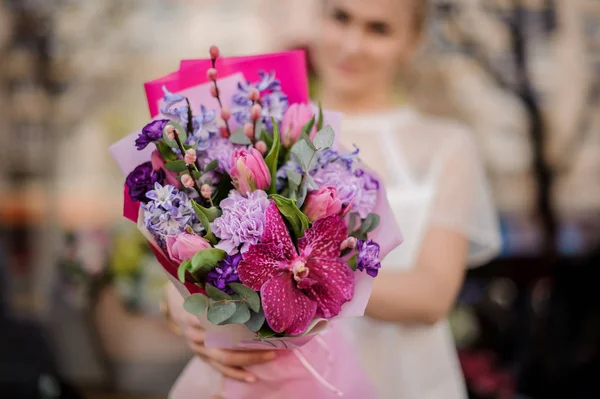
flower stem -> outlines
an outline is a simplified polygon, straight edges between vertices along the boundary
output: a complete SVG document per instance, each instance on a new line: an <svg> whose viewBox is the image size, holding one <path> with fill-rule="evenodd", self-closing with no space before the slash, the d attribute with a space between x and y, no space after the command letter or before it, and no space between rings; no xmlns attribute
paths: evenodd
<svg viewBox="0 0 600 399"><path fill-rule="evenodd" d="M215 89L216 94L216 98L220 107L221 111L223 109L222 100L221 102L220 93L217 83L217 79L216 78L213 82ZM227 120L224 120L227 131L229 135L230 137L231 135L231 131ZM215 68L215 59L212 59L212 67Z"/></svg>

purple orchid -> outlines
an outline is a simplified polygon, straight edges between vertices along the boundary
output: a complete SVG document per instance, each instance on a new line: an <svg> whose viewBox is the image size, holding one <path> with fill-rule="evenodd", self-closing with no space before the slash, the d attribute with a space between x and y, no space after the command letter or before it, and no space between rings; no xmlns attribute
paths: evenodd
<svg viewBox="0 0 600 399"><path fill-rule="evenodd" d="M305 332L314 317L332 318L340 313L343 304L351 300L354 294L354 278L353 271L340 257L340 246L343 240L347 238L347 226L341 217L333 216L317 220L298 242L298 252L294 246L289 232L275 203L271 202L266 212L264 233L259 244L251 245L239 265L238 270L239 277L243 284L261 293L262 303L267 322L274 331L296 335Z"/></svg>
<svg viewBox="0 0 600 399"><path fill-rule="evenodd" d="M168 121L167 119L162 119L160 120L156 120L151 122L144 127L135 142L136 147L139 152L144 149L152 142L157 141L163 137L163 132L164 128Z"/></svg>

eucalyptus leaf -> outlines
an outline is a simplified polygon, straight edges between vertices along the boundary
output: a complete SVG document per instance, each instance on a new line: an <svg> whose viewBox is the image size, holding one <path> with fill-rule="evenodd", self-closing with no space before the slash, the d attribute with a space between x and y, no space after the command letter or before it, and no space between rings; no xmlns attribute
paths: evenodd
<svg viewBox="0 0 600 399"><path fill-rule="evenodd" d="M332 146L334 142L335 134L331 126L327 125L326 127L316 133L313 141L316 148L321 151L328 149Z"/></svg>
<svg viewBox="0 0 600 399"><path fill-rule="evenodd" d="M316 154L316 150L312 150L305 140L299 140L292 146L291 153L294 157L296 161L301 167L304 172L310 172L317 160Z"/></svg>
<svg viewBox="0 0 600 399"><path fill-rule="evenodd" d="M255 122L254 126L255 138L256 141L261 140L262 130L263 132L264 125L262 121L262 118L260 118Z"/></svg>
<svg viewBox="0 0 600 399"><path fill-rule="evenodd" d="M236 307L235 303L231 302L216 302L211 299L209 305L207 316L208 320L213 324L220 325L227 320L233 316L236 311Z"/></svg>
<svg viewBox="0 0 600 399"><path fill-rule="evenodd" d="M306 173L304 176L304 180L306 180L308 185L308 190L318 190L319 188L319 187L314 180L310 174Z"/></svg>
<svg viewBox="0 0 600 399"><path fill-rule="evenodd" d="M185 299L183 306L186 311L192 314L196 315L200 315L205 313L208 307L209 299L204 295L200 293L191 295Z"/></svg>
<svg viewBox="0 0 600 399"><path fill-rule="evenodd" d="M174 161L170 161L165 164L165 167L167 170L179 173L180 172L187 171L187 166L184 160L176 160Z"/></svg>
<svg viewBox="0 0 600 399"><path fill-rule="evenodd" d="M256 312L260 311L260 297L255 291L248 287L242 284L236 283L230 283L229 287L235 292L248 304L249 308Z"/></svg>
<svg viewBox="0 0 600 399"><path fill-rule="evenodd" d="M350 213L349 216L348 231L354 231L356 227L358 217L356 213Z"/></svg>
<svg viewBox="0 0 600 399"><path fill-rule="evenodd" d="M265 158L265 162L270 172L271 178L271 184L269 188L268 192L272 194L277 192L276 175L280 148L281 146L279 129L276 122L273 117L272 121L273 123L273 144L269 152Z"/></svg>
<svg viewBox="0 0 600 399"><path fill-rule="evenodd" d="M255 332L259 331L265 322L265 316L263 311L262 307L258 313L250 311L250 318L245 324L251 331Z"/></svg>
<svg viewBox="0 0 600 399"><path fill-rule="evenodd" d="M358 255L353 255L347 262L347 263L352 270L355 271L356 271L357 265L357 259Z"/></svg>
<svg viewBox="0 0 600 399"><path fill-rule="evenodd" d="M257 334L260 339L267 339L276 336L278 333L271 329L268 323L264 323L262 327L257 331Z"/></svg>
<svg viewBox="0 0 600 399"><path fill-rule="evenodd" d="M179 134L179 138L182 144L186 142L187 140L187 134L185 129L180 125L172 121L170 121L165 125L165 129L163 129L163 139L164 141L169 147L179 149L179 147L176 141L177 140L169 140L166 133L166 129L168 126L172 126L177 130Z"/></svg>
<svg viewBox="0 0 600 399"><path fill-rule="evenodd" d="M196 253L193 257L191 261L191 266L189 270L193 275L204 276L207 274L217 266L219 261L223 260L226 256L226 252L222 250L215 248L207 248Z"/></svg>
<svg viewBox="0 0 600 399"><path fill-rule="evenodd" d="M212 285L207 283L205 286L205 290L208 296L209 297L213 300L218 301L231 301L232 297L226 293L213 286Z"/></svg>
<svg viewBox="0 0 600 399"><path fill-rule="evenodd" d="M299 186L301 184L302 180L302 175L294 171L290 170L286 170L286 175L289 181L293 182L297 186Z"/></svg>
<svg viewBox="0 0 600 399"><path fill-rule="evenodd" d="M378 214L371 213L363 220L359 229L359 234L364 235L365 235L373 231L378 226L380 222L380 218Z"/></svg>
<svg viewBox="0 0 600 399"><path fill-rule="evenodd" d="M304 140L308 139L307 141L312 150L316 150L316 149L312 144L311 140L310 139L310 134L312 131L315 124L315 120L316 118L314 114L313 117L307 122L303 125L302 130L302 137Z"/></svg>
<svg viewBox="0 0 600 399"><path fill-rule="evenodd" d="M304 236L304 231L308 229L309 223L308 217L300 211L296 204L293 200L284 197L280 195L274 194L271 197L275 202L279 210L289 223L296 238L300 238Z"/></svg>
<svg viewBox="0 0 600 399"><path fill-rule="evenodd" d="M215 169L218 167L218 160L216 159L214 159L205 166L203 172L206 173Z"/></svg>
<svg viewBox="0 0 600 399"><path fill-rule="evenodd" d="M309 184L307 179L304 179L301 184L299 188L297 197L296 202L296 207L301 208L307 196L308 192L308 188Z"/></svg>
<svg viewBox="0 0 600 399"><path fill-rule="evenodd" d="M191 261L187 260L185 260L179 265L178 270L178 279L183 283L185 283L185 275L191 265Z"/></svg>
<svg viewBox="0 0 600 399"><path fill-rule="evenodd" d="M244 324L250 320L251 316L250 311L246 303L239 302L235 304L236 308L235 312L231 317L221 324L225 325L226 324Z"/></svg>
<svg viewBox="0 0 600 399"><path fill-rule="evenodd" d="M229 138L229 139L233 144L244 145L250 145L251 143L250 139L244 134L244 132L243 127L240 127L233 132Z"/></svg>

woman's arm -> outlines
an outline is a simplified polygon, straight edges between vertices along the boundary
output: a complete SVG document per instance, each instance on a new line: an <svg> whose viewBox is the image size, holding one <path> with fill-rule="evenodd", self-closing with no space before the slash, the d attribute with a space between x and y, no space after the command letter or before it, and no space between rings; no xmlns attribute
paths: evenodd
<svg viewBox="0 0 600 399"><path fill-rule="evenodd" d="M464 278L468 247L467 239L461 234L452 230L439 227L430 227L426 233L415 267L405 272L399 271L387 271L383 269L375 280L372 296L369 301L366 313L371 317L385 321L411 323L434 324L446 316L453 305Z"/></svg>

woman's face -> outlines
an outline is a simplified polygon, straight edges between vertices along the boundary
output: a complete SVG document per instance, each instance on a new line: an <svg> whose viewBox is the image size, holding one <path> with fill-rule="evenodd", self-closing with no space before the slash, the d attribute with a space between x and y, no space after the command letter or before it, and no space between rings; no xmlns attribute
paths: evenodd
<svg viewBox="0 0 600 399"><path fill-rule="evenodd" d="M312 47L316 68L327 89L333 90L342 95L355 95L366 90L384 90L394 84L399 67L410 55L415 43L414 12L412 4L413 0L324 0L324 10L322 14L322 29L316 37Z"/></svg>

